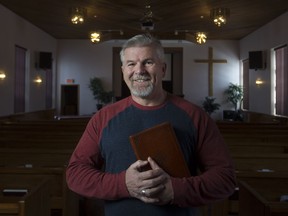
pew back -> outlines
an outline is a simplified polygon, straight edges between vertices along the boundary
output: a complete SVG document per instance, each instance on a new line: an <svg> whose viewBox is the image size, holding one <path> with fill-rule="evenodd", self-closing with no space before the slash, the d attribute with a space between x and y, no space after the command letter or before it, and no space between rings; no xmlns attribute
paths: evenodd
<svg viewBox="0 0 288 216"><path fill-rule="evenodd" d="M34 167L32 168L47 167L62 167L68 164L71 155L73 150L71 149L38 149L8 148L0 148L0 167L24 167L29 168Z"/></svg>
<svg viewBox="0 0 288 216"><path fill-rule="evenodd" d="M37 215L50 216L50 207L49 184L49 178L40 178L31 179L31 182L19 182L19 179L11 178L5 176L3 183L3 179L0 179L1 183L0 190L1 190L0 201L0 215L19 216L33 216ZM15 189L24 188L28 190L27 194L22 196L18 196L10 194L11 195L4 195L3 190L8 188L11 189Z"/></svg>
<svg viewBox="0 0 288 216"><path fill-rule="evenodd" d="M288 215L288 203L284 201L281 201L281 195L288 195L288 178L276 177L278 178L265 178L254 180L256 179L248 179L239 182L240 189L239 190L239 216L284 216Z"/></svg>
<svg viewBox="0 0 288 216"><path fill-rule="evenodd" d="M78 204L77 206L78 199L77 195L71 192L67 187L66 182L65 169L64 167L60 168L59 167L51 168L26 168L4 167L0 167L0 185L5 185L11 188L17 188L25 187L31 185L36 185L42 179L49 179L49 188L50 204L49 208L52 211L62 212L62 215L77 215L78 209Z"/></svg>
<svg viewBox="0 0 288 216"><path fill-rule="evenodd" d="M49 184L50 188L49 193L51 197L51 204L50 209L58 215L60 211L62 216L73 216L78 214L79 198L76 194L69 190L66 185L65 168L75 147L83 132L90 118L90 117L81 118L47 119L42 118L37 120L30 117L14 118L4 119L0 120L0 179L5 179L7 184L11 178L20 179L22 183L29 182L33 182L33 179L46 177L50 178Z"/></svg>

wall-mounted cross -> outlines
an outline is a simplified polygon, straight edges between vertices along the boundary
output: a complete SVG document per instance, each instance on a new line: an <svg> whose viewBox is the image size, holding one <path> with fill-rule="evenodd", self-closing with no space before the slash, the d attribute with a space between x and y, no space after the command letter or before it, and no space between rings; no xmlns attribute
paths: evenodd
<svg viewBox="0 0 288 216"><path fill-rule="evenodd" d="M209 47L208 59L195 59L194 61L197 63L208 63L208 90L209 96L213 96L213 63L227 63L227 60L223 59L213 59L213 48L211 47Z"/></svg>

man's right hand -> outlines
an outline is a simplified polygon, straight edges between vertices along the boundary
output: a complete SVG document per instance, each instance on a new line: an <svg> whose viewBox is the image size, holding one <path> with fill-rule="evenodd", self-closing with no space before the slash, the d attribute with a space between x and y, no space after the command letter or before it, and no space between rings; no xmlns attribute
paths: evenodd
<svg viewBox="0 0 288 216"><path fill-rule="evenodd" d="M165 184L167 181L167 175L163 175L163 171L160 169L156 169L144 171L140 172L146 167L150 165L148 161L144 161L138 160L129 167L126 171L126 185L129 192L131 196L139 199L143 201L143 202L155 204L159 203L160 199L156 196L160 193L165 189Z"/></svg>

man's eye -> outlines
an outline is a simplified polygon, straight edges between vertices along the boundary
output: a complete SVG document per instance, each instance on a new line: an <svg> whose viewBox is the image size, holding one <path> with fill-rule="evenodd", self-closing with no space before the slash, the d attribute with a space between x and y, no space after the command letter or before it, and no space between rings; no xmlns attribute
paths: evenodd
<svg viewBox="0 0 288 216"><path fill-rule="evenodd" d="M128 63L127 66L130 67L134 66L136 64L134 63Z"/></svg>
<svg viewBox="0 0 288 216"><path fill-rule="evenodd" d="M154 62L152 61L146 61L145 64L146 66L150 66L153 65Z"/></svg>

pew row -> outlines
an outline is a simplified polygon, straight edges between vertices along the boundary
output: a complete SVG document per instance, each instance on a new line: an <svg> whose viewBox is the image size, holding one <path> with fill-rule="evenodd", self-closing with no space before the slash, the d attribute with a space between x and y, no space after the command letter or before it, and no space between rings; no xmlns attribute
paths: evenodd
<svg viewBox="0 0 288 216"><path fill-rule="evenodd" d="M260 171L254 170L241 170L243 171L238 171L236 172L238 183L237 187L234 194L224 201L222 202L222 206L224 202L224 209L227 209L227 213L222 215L228 216L226 215L239 215L240 205L239 197L240 189L240 182L249 182L249 181L257 183L263 181L272 182L276 179L287 179L284 181L288 181L288 172L279 171L267 172ZM267 187L268 194L270 190L272 195L273 192L273 187L269 187L268 189Z"/></svg>
<svg viewBox="0 0 288 216"><path fill-rule="evenodd" d="M7 122L0 124L0 148L27 148L31 149L35 148L62 149L74 149L80 138L87 124L87 120L80 121L76 120L76 121L72 120L58 121L35 121Z"/></svg>
<svg viewBox="0 0 288 216"><path fill-rule="evenodd" d="M0 122L3 121L11 121L28 120L41 120L39 119L48 120L54 119L54 118L56 114L56 109L52 109L54 108L51 109L41 110L29 112L19 113L13 114L6 116L1 116L0 118Z"/></svg>
<svg viewBox="0 0 288 216"><path fill-rule="evenodd" d="M267 154L261 153L236 153L232 152L231 154L235 164L236 171L245 171L249 170L261 172L272 172L277 171L288 172L288 166L285 166L285 164L288 164L288 154L282 153L270 153L272 154L266 153Z"/></svg>
<svg viewBox="0 0 288 216"><path fill-rule="evenodd" d="M256 179L247 179L244 181L239 181L239 216L288 216L288 198L284 198L288 196L288 178L276 177L278 178L263 178L255 180Z"/></svg>
<svg viewBox="0 0 288 216"><path fill-rule="evenodd" d="M51 212L57 212L57 215L71 216L75 215L76 216L78 212L78 204L79 200L78 196L69 190L66 185L65 168L58 168L60 167L52 168L27 168L5 167L0 167L0 179L1 185L8 185L12 182L14 182L14 185L18 185L19 188L24 187L29 184L35 185L42 179L49 179L48 186L49 184L49 191L48 193L50 201L48 202L50 203L49 208Z"/></svg>
<svg viewBox="0 0 288 216"><path fill-rule="evenodd" d="M37 176L44 176L52 178L49 184L50 188L51 204L50 208L53 215L59 215L68 216L78 215L79 201L79 197L67 188L65 174L65 168L75 147L83 132L89 119L85 119L59 120L41 120L37 121L33 120L7 121L0 122L0 177L5 174L5 179L8 175L16 176L27 176L24 178L29 178Z"/></svg>
<svg viewBox="0 0 288 216"><path fill-rule="evenodd" d="M57 167L62 167L67 165L73 150L71 149L42 149L10 148L0 148L0 167L21 167L32 168Z"/></svg>
<svg viewBox="0 0 288 216"><path fill-rule="evenodd" d="M38 215L45 216L50 216L50 208L49 185L49 178L40 178L32 179L28 182L22 182L21 179L11 178L1 175L0 184L1 195L0 196L0 215L7 216L7 215L12 216L34 216ZM23 192L23 190L27 190L27 194L19 194L20 188Z"/></svg>
<svg viewBox="0 0 288 216"><path fill-rule="evenodd" d="M243 122L217 122L218 127L226 143L235 164L237 180L240 181L252 180L256 182L261 181L261 179L270 179L267 181L272 181L271 179L281 178L283 177L288 180L288 167L284 164L288 164L288 125L272 122L266 123L255 122L251 123ZM222 214L226 216L228 215L239 215L239 210L243 207L239 207L239 186L234 194L228 199L221 203L222 205L222 209L227 209L227 213Z"/></svg>

